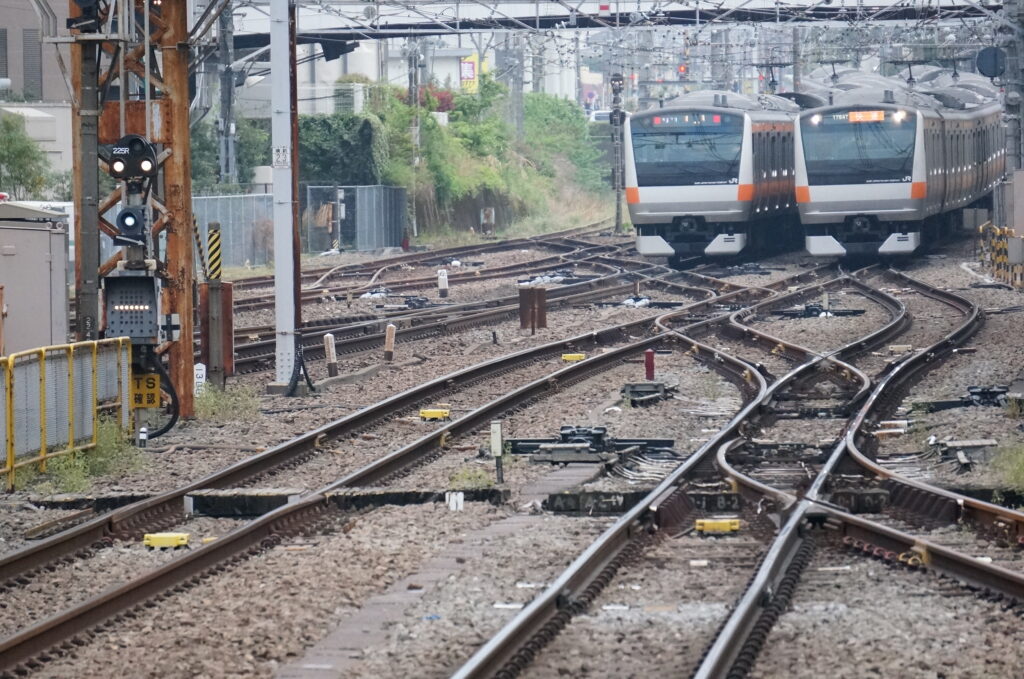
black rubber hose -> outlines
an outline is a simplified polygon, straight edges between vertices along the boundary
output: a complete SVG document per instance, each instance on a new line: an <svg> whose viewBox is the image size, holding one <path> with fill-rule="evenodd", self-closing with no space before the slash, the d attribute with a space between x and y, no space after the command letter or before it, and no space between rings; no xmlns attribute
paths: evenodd
<svg viewBox="0 0 1024 679"><path fill-rule="evenodd" d="M301 336L297 336L297 340L295 361L292 373L285 396L293 396L298 386L300 378L304 377L310 391L315 392L316 389L305 367L302 346Z"/></svg>
<svg viewBox="0 0 1024 679"><path fill-rule="evenodd" d="M154 439L168 432L178 422L180 411L180 406L178 396L168 373L159 357L154 357L152 361L161 376L161 378L170 397L172 411L170 420L157 430L148 433L148 439Z"/></svg>

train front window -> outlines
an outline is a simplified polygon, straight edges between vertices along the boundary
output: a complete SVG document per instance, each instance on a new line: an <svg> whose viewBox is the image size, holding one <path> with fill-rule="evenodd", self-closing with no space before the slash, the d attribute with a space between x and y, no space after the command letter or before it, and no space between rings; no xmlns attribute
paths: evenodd
<svg viewBox="0 0 1024 679"><path fill-rule="evenodd" d="M638 186L663 186L729 184L738 182L743 126L743 118L739 116L699 111L692 112L669 112L632 118L630 122L632 144L638 182Z"/></svg>
<svg viewBox="0 0 1024 679"><path fill-rule="evenodd" d="M905 111L856 109L809 115L801 118L801 133L809 185L826 185L907 182L912 182L913 159L916 134L916 115Z"/></svg>

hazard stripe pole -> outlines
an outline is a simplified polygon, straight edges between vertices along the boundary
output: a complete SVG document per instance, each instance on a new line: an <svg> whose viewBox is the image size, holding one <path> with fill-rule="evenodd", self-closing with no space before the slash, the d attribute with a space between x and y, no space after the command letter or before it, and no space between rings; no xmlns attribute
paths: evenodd
<svg viewBox="0 0 1024 679"><path fill-rule="evenodd" d="M222 273L221 239L220 224L217 222L211 222L209 226L208 240L209 266L208 279L220 281Z"/></svg>

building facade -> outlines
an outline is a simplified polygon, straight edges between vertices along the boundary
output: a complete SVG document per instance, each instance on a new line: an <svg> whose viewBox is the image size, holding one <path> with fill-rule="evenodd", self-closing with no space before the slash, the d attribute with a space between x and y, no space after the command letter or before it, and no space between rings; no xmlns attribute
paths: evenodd
<svg viewBox="0 0 1024 679"><path fill-rule="evenodd" d="M64 102L69 100L69 93L56 56L56 49L62 50L66 65L69 61L68 45L57 46L44 43L39 17L36 13L31 0L0 0L0 17L4 17L0 25L0 79L10 80L10 91L28 101ZM49 4L57 18L58 25L63 26L68 16L68 2L57 0L43 0Z"/></svg>

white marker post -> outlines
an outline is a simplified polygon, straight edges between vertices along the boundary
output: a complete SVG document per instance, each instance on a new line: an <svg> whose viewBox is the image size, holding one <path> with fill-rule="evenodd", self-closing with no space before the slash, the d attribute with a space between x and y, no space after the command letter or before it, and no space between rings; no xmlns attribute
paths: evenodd
<svg viewBox="0 0 1024 679"><path fill-rule="evenodd" d="M338 365L337 360L335 338L333 334L328 333L324 335L324 345L329 377L336 377L338 374Z"/></svg>
<svg viewBox="0 0 1024 679"><path fill-rule="evenodd" d="M439 298L447 298L449 293L448 282L448 273L446 269L441 269L437 271L438 289Z"/></svg>

